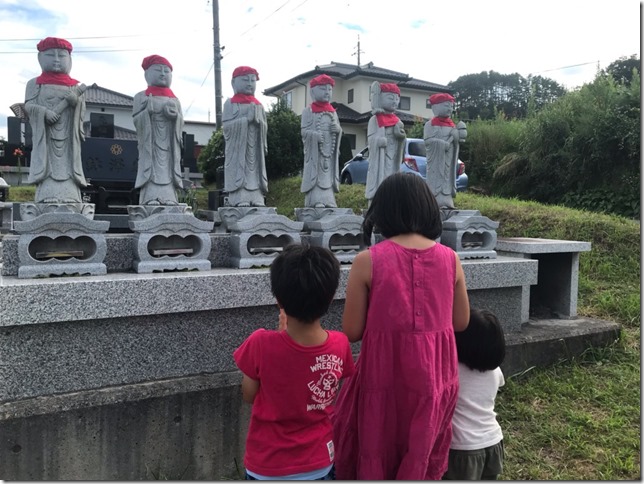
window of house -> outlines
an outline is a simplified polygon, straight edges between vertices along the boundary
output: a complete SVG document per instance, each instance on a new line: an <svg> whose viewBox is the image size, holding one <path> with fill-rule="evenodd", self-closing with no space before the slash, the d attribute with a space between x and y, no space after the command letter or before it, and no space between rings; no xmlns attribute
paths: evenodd
<svg viewBox="0 0 644 484"><path fill-rule="evenodd" d="M409 111L411 108L411 98L407 96L402 96L400 97L399 108L400 110Z"/></svg>
<svg viewBox="0 0 644 484"><path fill-rule="evenodd" d="M346 137L348 140L350 144L351 149L354 150L356 149L356 135L354 134L343 134L343 137Z"/></svg>
<svg viewBox="0 0 644 484"><path fill-rule="evenodd" d="M282 94L282 100L286 105L289 109L292 109L292 97L293 93L294 92L290 91Z"/></svg>
<svg viewBox="0 0 644 484"><path fill-rule="evenodd" d="M347 99L348 104L349 104L353 103L354 99L354 90L353 88L348 90L348 101Z"/></svg>

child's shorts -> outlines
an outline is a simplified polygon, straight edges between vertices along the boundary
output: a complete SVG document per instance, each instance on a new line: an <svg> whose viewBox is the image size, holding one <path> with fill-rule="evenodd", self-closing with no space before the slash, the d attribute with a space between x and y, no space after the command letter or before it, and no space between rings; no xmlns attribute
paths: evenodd
<svg viewBox="0 0 644 484"><path fill-rule="evenodd" d="M502 471L503 467L504 454L503 439L495 445L483 449L473 450L458 450L450 449L449 453L448 468L447 472L443 475L443 480L495 480Z"/></svg>

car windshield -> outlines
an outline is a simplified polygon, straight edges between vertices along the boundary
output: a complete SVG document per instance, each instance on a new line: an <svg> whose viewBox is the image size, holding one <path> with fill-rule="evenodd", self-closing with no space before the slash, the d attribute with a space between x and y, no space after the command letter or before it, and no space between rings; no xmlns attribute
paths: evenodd
<svg viewBox="0 0 644 484"><path fill-rule="evenodd" d="M425 157L426 155L426 150L425 146L424 141L412 141L414 142L409 142L408 150L410 155L415 156L421 156Z"/></svg>

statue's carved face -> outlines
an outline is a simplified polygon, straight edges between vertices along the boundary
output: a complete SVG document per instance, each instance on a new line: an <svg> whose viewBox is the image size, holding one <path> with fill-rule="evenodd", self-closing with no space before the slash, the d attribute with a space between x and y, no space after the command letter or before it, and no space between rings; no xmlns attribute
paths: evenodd
<svg viewBox="0 0 644 484"><path fill-rule="evenodd" d="M445 101L440 103L431 105L431 108L435 116L440 117L451 117L454 107L454 103L451 101Z"/></svg>
<svg viewBox="0 0 644 484"><path fill-rule="evenodd" d="M252 95L255 93L257 78L255 74L247 74L239 76L232 79L232 86L235 94L241 94Z"/></svg>
<svg viewBox="0 0 644 484"><path fill-rule="evenodd" d="M70 53L66 49L58 48L51 48L38 53L38 59L43 72L61 73L70 74L72 62Z"/></svg>
<svg viewBox="0 0 644 484"><path fill-rule="evenodd" d="M381 107L384 111L389 112L393 112L398 108L400 98L398 94L390 92L382 92L381 95Z"/></svg>
<svg viewBox="0 0 644 484"><path fill-rule="evenodd" d="M164 87L170 87L172 82L172 71L168 65L162 64L153 64L145 70L145 79L149 86Z"/></svg>
<svg viewBox="0 0 644 484"><path fill-rule="evenodd" d="M311 92L313 100L319 102L330 102L332 95L333 86L330 84L324 84L320 85L317 85L311 88Z"/></svg>

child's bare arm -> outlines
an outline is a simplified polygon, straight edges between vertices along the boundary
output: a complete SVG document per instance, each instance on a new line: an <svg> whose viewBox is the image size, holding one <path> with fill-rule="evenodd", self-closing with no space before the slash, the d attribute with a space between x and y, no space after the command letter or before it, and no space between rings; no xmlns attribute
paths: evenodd
<svg viewBox="0 0 644 484"><path fill-rule="evenodd" d="M368 298L371 279L371 259L369 251L365 250L359 254L354 258L347 283L346 296L342 322L342 327L343 331L347 336L350 342L361 341L365 326L368 304Z"/></svg>
<svg viewBox="0 0 644 484"><path fill-rule="evenodd" d="M242 393L242 397L245 402L252 404L254 400L259 389L260 382L251 378L244 374L243 375L242 383L241 385Z"/></svg>
<svg viewBox="0 0 644 484"><path fill-rule="evenodd" d="M469 323L469 318L470 308L464 273L460 260L457 255L456 260L456 281L454 290L453 313L453 326L455 331L462 331L466 329Z"/></svg>

